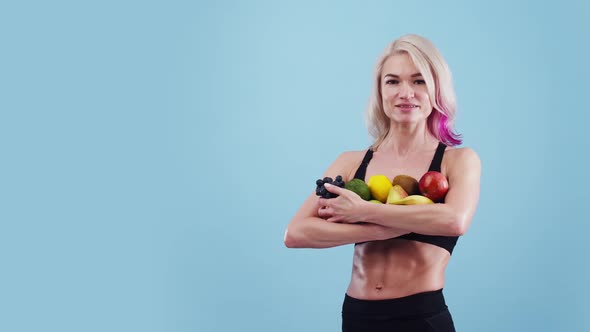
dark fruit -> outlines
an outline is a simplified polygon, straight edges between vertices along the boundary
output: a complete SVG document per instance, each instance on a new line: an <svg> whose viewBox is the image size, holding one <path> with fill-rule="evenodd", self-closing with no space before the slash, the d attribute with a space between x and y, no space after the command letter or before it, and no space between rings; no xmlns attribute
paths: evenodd
<svg viewBox="0 0 590 332"><path fill-rule="evenodd" d="M322 179L318 179L316 182L316 195L321 197L324 198L334 198L339 196L335 194L330 192L325 188L324 184L327 183L343 188L345 187L345 183L342 178L342 176L338 175L334 180L330 177L326 177Z"/></svg>

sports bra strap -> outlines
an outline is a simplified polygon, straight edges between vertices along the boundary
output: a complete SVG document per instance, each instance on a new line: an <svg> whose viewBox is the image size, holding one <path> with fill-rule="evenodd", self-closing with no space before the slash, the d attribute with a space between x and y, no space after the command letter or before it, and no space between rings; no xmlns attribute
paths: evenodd
<svg viewBox="0 0 590 332"><path fill-rule="evenodd" d="M443 143L441 142L440 141L436 151L430 166L429 171L434 171L441 172L441 165L444 153L445 150L447 146Z"/></svg>
<svg viewBox="0 0 590 332"><path fill-rule="evenodd" d="M366 153L361 163L354 176L354 178L359 179L365 181L366 171L368 165L373 155L373 149L369 148Z"/></svg>

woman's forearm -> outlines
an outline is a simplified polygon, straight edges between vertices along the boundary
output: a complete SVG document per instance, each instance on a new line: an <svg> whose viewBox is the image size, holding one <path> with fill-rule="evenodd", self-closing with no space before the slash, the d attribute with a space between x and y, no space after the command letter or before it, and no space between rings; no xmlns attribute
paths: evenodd
<svg viewBox="0 0 590 332"><path fill-rule="evenodd" d="M370 223L354 224L345 224L328 222L320 218L313 217L309 217L290 224L285 234L285 246L292 248L326 248L361 242L380 240L405 234L409 232L392 227Z"/></svg>
<svg viewBox="0 0 590 332"><path fill-rule="evenodd" d="M381 204L367 204L364 213L365 217L363 220L388 227L392 227L426 235L460 236L464 233L464 222L462 217L450 206L443 204L405 205Z"/></svg>

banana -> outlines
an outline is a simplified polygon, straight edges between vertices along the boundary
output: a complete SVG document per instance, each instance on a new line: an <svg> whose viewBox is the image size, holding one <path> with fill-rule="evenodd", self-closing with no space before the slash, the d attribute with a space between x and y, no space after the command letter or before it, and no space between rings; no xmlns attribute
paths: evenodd
<svg viewBox="0 0 590 332"><path fill-rule="evenodd" d="M430 204L434 204L434 202L428 198L424 196L420 195L411 195L399 200L398 200L392 203L392 204L401 205L413 205Z"/></svg>

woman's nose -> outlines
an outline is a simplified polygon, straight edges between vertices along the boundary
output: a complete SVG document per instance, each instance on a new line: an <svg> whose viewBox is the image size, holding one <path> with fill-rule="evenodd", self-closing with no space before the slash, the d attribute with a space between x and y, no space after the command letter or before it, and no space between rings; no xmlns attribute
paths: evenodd
<svg viewBox="0 0 590 332"><path fill-rule="evenodd" d="M414 92L413 88L410 84L406 83L401 83L400 88L400 93L399 91L400 97L400 98L407 99L413 98L414 96Z"/></svg>

